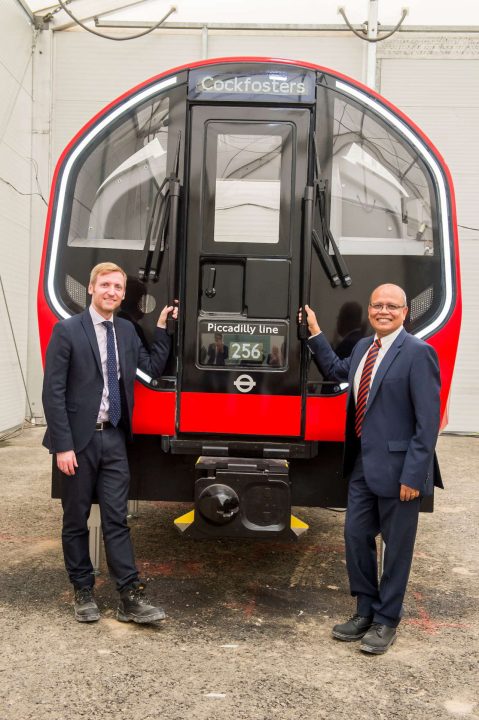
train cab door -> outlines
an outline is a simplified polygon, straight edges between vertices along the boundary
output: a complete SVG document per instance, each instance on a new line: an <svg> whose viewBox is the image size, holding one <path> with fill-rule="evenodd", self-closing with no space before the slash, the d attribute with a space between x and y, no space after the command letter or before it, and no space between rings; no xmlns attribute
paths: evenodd
<svg viewBox="0 0 479 720"><path fill-rule="evenodd" d="M179 382L178 430L180 435L191 433L300 439L303 427L303 397L301 349L296 320L300 299L302 271L302 201L307 180L309 139L312 109L302 107L278 107L193 105L190 109L190 148L186 198L189 218L186 227L182 353Z"/></svg>

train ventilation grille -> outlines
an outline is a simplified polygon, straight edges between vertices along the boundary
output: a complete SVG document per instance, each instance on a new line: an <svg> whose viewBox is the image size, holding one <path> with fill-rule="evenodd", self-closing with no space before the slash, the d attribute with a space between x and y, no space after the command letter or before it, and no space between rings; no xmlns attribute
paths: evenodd
<svg viewBox="0 0 479 720"><path fill-rule="evenodd" d="M69 275L66 275L65 284L66 290L69 296L73 301L76 304L85 310L87 303L87 296L86 287Z"/></svg>
<svg viewBox="0 0 479 720"><path fill-rule="evenodd" d="M410 305L410 317L409 315L410 322L414 322L426 313L432 305L433 299L433 287L431 286L412 299Z"/></svg>

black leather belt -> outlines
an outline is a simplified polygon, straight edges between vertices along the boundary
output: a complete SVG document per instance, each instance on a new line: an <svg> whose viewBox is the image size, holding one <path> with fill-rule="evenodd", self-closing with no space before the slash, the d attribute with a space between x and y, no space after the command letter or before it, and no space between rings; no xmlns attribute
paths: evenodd
<svg viewBox="0 0 479 720"><path fill-rule="evenodd" d="M96 431L102 431L109 428L113 428L114 426L108 421L104 421L102 422L97 422L95 428Z"/></svg>

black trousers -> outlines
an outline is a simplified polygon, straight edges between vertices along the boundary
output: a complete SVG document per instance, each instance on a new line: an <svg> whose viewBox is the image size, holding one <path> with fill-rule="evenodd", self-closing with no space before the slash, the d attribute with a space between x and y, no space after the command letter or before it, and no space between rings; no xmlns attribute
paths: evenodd
<svg viewBox="0 0 479 720"><path fill-rule="evenodd" d="M95 431L90 442L84 450L77 454L78 467L74 476L62 475L62 493L63 521L62 540L65 564L70 580L76 589L93 586L94 582L93 568L89 552L89 534L87 524L93 500L97 499L100 509L103 535L108 567L119 591L139 578L138 577L127 519L128 492L130 477L123 430L119 428L108 428L102 431Z"/></svg>
<svg viewBox="0 0 479 720"><path fill-rule="evenodd" d="M417 528L420 500L402 501L397 497L382 497L370 492L364 477L361 456L359 453L350 479L345 526L346 560L351 592L357 599L357 612L363 616L373 616L374 621L393 627L399 624L412 561ZM378 579L376 536L380 533L384 539L385 551L382 577Z"/></svg>

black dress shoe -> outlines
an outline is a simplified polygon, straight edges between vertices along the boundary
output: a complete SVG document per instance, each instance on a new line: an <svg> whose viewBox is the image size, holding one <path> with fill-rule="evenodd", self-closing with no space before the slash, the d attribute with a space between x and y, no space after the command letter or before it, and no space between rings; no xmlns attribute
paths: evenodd
<svg viewBox="0 0 479 720"><path fill-rule="evenodd" d="M163 609L152 605L145 593L145 586L139 582L135 582L120 592L120 600L117 612L117 619L122 622L128 622L132 621L141 624L154 623L165 619L165 613Z"/></svg>
<svg viewBox="0 0 479 720"><path fill-rule="evenodd" d="M344 641L353 641L360 640L368 631L372 624L373 616L362 616L356 613L351 619L344 623L335 625L332 630L332 634L334 638Z"/></svg>
<svg viewBox="0 0 479 720"><path fill-rule="evenodd" d="M74 596L74 605L75 619L79 622L94 622L100 620L100 612L93 596L93 592L91 587L83 587L85 588L76 589Z"/></svg>
<svg viewBox="0 0 479 720"><path fill-rule="evenodd" d="M395 641L397 636L396 632L396 628L379 623L373 623L368 631L364 636L361 643L360 648L361 651L373 654L384 654Z"/></svg>

